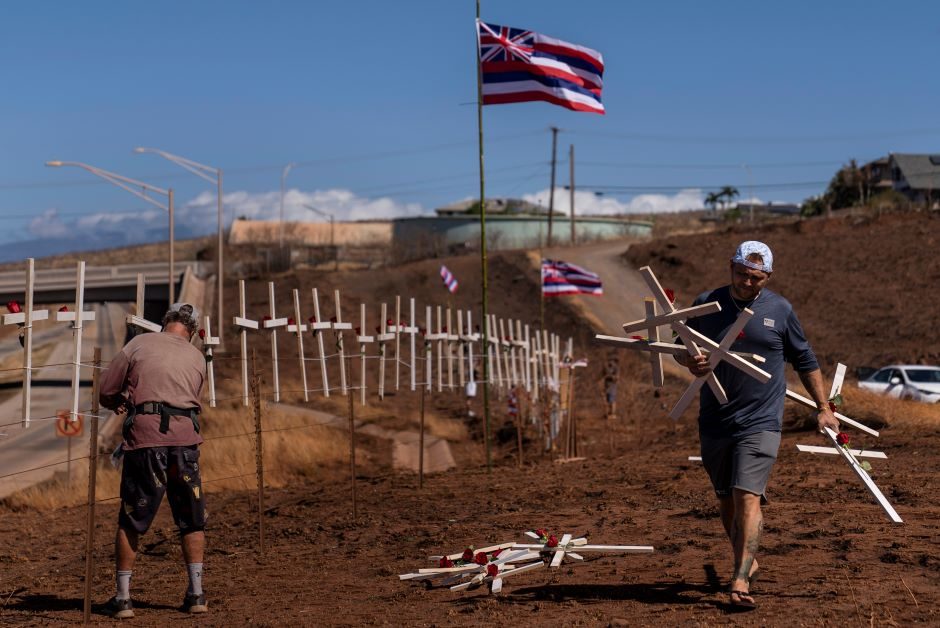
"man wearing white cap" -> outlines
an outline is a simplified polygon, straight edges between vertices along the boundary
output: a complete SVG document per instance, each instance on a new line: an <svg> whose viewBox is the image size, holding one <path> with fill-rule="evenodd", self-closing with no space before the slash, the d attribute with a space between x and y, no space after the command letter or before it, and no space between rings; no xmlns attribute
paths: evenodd
<svg viewBox="0 0 940 628"><path fill-rule="evenodd" d="M765 243L747 240L740 244L730 262L730 284L698 296L693 304L717 301L721 306L721 312L688 320L687 325L718 342L745 307L755 313L732 346L733 350L763 356L767 361L760 366L773 375L769 383L764 384L721 362L714 371L727 394L728 404L720 404L709 387L703 387L700 396L699 428L703 463L718 497L722 522L734 548L734 570L730 587L731 605L746 609L757 608L749 589L759 570L756 555L763 526L761 506L767 484L779 447L786 388L785 365L789 362L820 409L817 420L820 431L826 426L838 431L839 424L829 407L819 366L791 304L781 296L767 289L773 270L773 254ZM707 357L682 356L676 359L698 377L710 373Z"/></svg>
<svg viewBox="0 0 940 628"><path fill-rule="evenodd" d="M163 317L163 332L137 335L115 356L100 380L100 402L106 407L118 411L127 410L123 432L124 457L120 490L121 502L115 546L117 592L104 608L106 613L118 619L134 617L129 588L139 537L149 529L165 493L180 534L183 555L189 575L189 585L181 610L190 613L203 613L208 610L202 584L204 546L205 504L199 468L199 445L204 441L199 433L200 395L206 372L205 357L190 342L198 327L199 311L189 303L174 303Z"/></svg>

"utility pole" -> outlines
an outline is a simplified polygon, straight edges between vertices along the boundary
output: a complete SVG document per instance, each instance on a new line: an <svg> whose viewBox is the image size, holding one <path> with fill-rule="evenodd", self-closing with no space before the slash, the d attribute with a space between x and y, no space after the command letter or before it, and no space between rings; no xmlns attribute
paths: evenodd
<svg viewBox="0 0 940 628"><path fill-rule="evenodd" d="M570 213L571 245L575 245L576 241L575 212L575 173L574 150L574 145L571 143L569 152L570 180Z"/></svg>
<svg viewBox="0 0 940 628"><path fill-rule="evenodd" d="M546 247L549 248L552 246L552 233L553 221L554 199L555 181L556 159L557 136L559 129L553 126L550 128L552 132L552 152L551 169L550 192L548 214L548 225L547 242Z"/></svg>

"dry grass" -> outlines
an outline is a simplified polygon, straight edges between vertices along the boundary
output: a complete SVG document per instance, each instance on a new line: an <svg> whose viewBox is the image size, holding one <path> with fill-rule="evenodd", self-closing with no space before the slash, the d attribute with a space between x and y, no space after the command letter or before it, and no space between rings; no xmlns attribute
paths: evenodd
<svg viewBox="0 0 940 628"><path fill-rule="evenodd" d="M282 487L293 479L316 477L323 467L348 461L348 438L342 431L320 425L312 425L297 417L283 414L277 406L265 404L261 409L265 431L263 439L265 486ZM254 489L256 469L254 419L250 409L231 404L220 408L207 408L203 418L203 436L207 439L201 448L200 469L207 492L229 489ZM71 485L66 480L64 469L50 480L13 494L2 500L0 504L13 510L30 509L47 511L84 504L87 500L87 461L73 462ZM96 494L98 500L114 499L119 495L120 473L110 466L107 455L103 454L97 475Z"/></svg>
<svg viewBox="0 0 940 628"><path fill-rule="evenodd" d="M431 414L426 414L425 420L426 429L433 435L446 440L454 442L464 441L469 438L468 430L465 424L461 421Z"/></svg>
<svg viewBox="0 0 940 628"><path fill-rule="evenodd" d="M877 394L861 388L847 388L843 390L845 405L839 411L845 415L872 426L887 425L898 427L927 428L940 428L940 404L931 404L914 401L896 399Z"/></svg>

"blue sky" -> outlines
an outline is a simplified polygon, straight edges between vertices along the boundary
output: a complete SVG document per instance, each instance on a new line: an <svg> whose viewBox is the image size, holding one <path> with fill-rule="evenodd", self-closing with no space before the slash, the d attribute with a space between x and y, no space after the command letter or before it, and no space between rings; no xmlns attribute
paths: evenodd
<svg viewBox="0 0 940 628"><path fill-rule="evenodd" d="M215 231L213 187L153 155L133 155L133 146L152 146L224 169L227 217L277 218L281 170L292 161L286 204L288 218L314 218L304 203L353 219L416 214L478 194L474 16L472 0L229 2L6 2L0 13L0 86L0 242L5 244L0 258L39 256L63 247L111 245L165 239L165 217L131 195L75 168L45 168L49 159L80 161L176 190L179 237ZM940 33L940 8L933 2L642 2L527 0L482 3L485 21L527 28L599 50L605 57L604 116L573 112L542 103L484 107L488 196L546 198L549 185L550 126L560 126L558 186L568 184L567 147L575 144L579 212L662 211L699 206L705 191L729 184L764 200L797 201L820 192L841 162L874 158L889 152L940 152L939 87L929 71ZM616 193L610 187L643 188Z"/></svg>

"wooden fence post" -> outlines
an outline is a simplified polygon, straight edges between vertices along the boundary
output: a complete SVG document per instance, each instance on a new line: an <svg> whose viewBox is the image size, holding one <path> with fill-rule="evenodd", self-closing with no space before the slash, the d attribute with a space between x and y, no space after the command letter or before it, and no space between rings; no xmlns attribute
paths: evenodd
<svg viewBox="0 0 940 628"><path fill-rule="evenodd" d="M98 435L99 391L101 356L101 347L94 347L94 366L92 380L92 393L90 419L88 478L87 523L85 554L84 596L83 605L83 622L86 626L90 623L91 607L92 572L92 560L94 544L97 460L98 448Z"/></svg>
<svg viewBox="0 0 940 628"><path fill-rule="evenodd" d="M421 387L420 406L420 416L419 439L419 489L423 489L424 469L424 446L425 424L425 402L426 392L425 387Z"/></svg>
<svg viewBox="0 0 940 628"><path fill-rule="evenodd" d="M353 512L353 520L355 523L358 519L358 508L356 488L356 467L355 452L356 448L355 441L355 433L356 435L355 425L353 395L349 393L348 398L348 411L350 435L350 460L351 482L351 492Z"/></svg>
<svg viewBox="0 0 940 628"><path fill-rule="evenodd" d="M259 548L262 554L265 550L264 529L264 481L262 424L261 409L261 378L256 369L256 351L252 348L251 371L251 390L253 402L256 443L256 468L258 495L258 518Z"/></svg>

